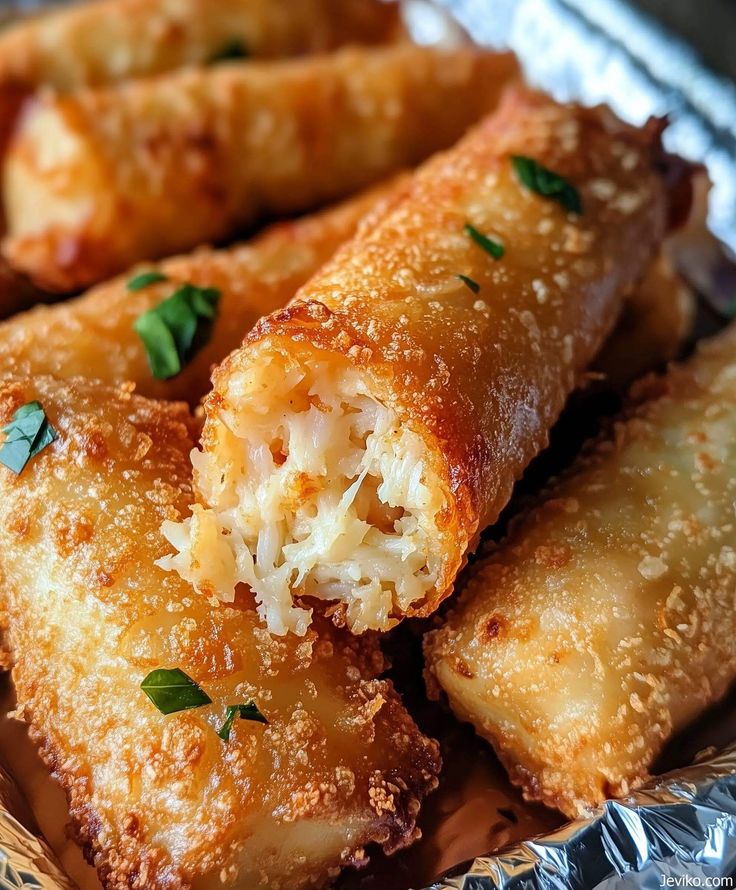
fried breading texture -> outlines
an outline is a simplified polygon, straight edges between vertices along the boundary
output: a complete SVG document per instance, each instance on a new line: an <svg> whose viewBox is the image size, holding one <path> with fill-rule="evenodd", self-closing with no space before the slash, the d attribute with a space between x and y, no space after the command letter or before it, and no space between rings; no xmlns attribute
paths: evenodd
<svg viewBox="0 0 736 890"><path fill-rule="evenodd" d="M172 574L165 574L153 564L167 549L158 529L163 519L184 516L191 502L189 453L198 430L182 404L149 402L126 391L85 382L35 378L33 383L7 380L0 384L0 423L6 423L20 405L38 398L59 437L16 475L0 466L0 548L1 596L15 654L14 678L20 714L30 725L48 766L69 795L73 832L95 862L105 888L148 890L197 887L292 888L319 886L347 863L364 861L366 844L375 841L391 851L413 840L420 799L437 783L437 745L420 734L389 682L377 678L385 666L376 640L360 641L327 625L304 637L273 640L259 624L247 595L226 609L213 607ZM213 700L212 706L162 716L138 687L149 670L177 666L202 685ZM217 737L227 706L254 699L269 725L236 719L228 743Z"/></svg>
<svg viewBox="0 0 736 890"><path fill-rule="evenodd" d="M83 296L51 306L39 306L0 325L0 373L30 376L47 374L62 379L77 376L97 379L109 383L134 382L139 393L145 396L198 402L209 388L211 368L241 343L244 336L260 316L283 306L355 230L358 222L377 202L388 198L401 184L402 176L327 210L295 221L278 223L250 242L221 250L202 248L190 255L184 255L146 266L90 290ZM221 291L217 316L206 345L192 357L176 377L166 380L156 379L150 369L143 342L133 328L135 321L145 312L153 308L185 282ZM132 293L126 285L138 271L158 271L168 280Z"/></svg>
<svg viewBox="0 0 736 890"><path fill-rule="evenodd" d="M253 570L264 605L292 561L297 568L290 580L294 592L346 600L351 627L385 627L404 615L430 614L447 595L480 531L498 517L524 467L547 443L548 431L661 242L667 211L666 187L660 173L657 135L628 128L603 111L558 105L541 96L514 91L502 107L450 151L425 163L394 202L364 222L356 236L302 289L289 307L260 321L237 351L216 371L195 478L201 503L181 559L171 563L204 590L215 591L227 601L233 576L207 561L198 532L215 517L241 566L246 555L238 537L256 556ZM326 469L304 454L306 410L312 411L315 439L336 414L338 401L358 400L346 410L347 422L364 408L367 392L384 425L381 432L355 429L345 447L353 452L364 437L363 477L345 471L345 493L330 488L352 458L342 451ZM583 211L579 216L524 186L513 169L512 156L528 156L566 179L580 194ZM356 513L345 534L358 535L373 548L363 564L354 566L335 538L337 500ZM259 577L274 545L254 535L267 524L283 536L280 516L296 516L269 576ZM240 479L243 449L262 433L273 410L269 447L275 459L266 472L260 438ZM403 570L376 592L377 565L399 551ZM313 380L303 398L275 390L273 380ZM494 259L467 231L467 223L503 247L503 256ZM366 590L378 605L352 617L352 603L363 602ZM352 373L356 380L354 393L336 393ZM311 496L317 500L311 513L300 508ZM272 508L278 485L284 485L280 502ZM389 492L388 473L401 477ZM410 571L418 583L404 590ZM261 473L263 488L250 492ZM292 427L282 431L284 415Z"/></svg>
<svg viewBox="0 0 736 890"><path fill-rule="evenodd" d="M406 45L376 50L353 49L297 61L218 66L59 97L47 94L29 107L8 150L3 173L8 231L4 250L11 263L51 289L70 290L102 280L144 259L158 258L229 236L261 216L293 214L347 195L452 143L485 111L496 106L501 90L518 71L514 59L473 48L448 51Z"/></svg>
<svg viewBox="0 0 736 890"><path fill-rule="evenodd" d="M469 569L464 591L443 626L425 639L428 676L446 692L455 713L491 742L527 797L554 806L571 816L609 796L619 796L642 783L665 741L723 694L736 677L736 531L734 508L736 497L736 328L731 328L683 365L637 386L628 415L579 459L568 475L550 489L539 506L512 526L509 539Z"/></svg>
<svg viewBox="0 0 736 890"><path fill-rule="evenodd" d="M273 58L330 50L348 42L377 43L390 38L397 29L397 5L367 0L255 0L101 0L54 9L5 29L0 36L0 90L11 85L31 90L45 85L64 92L87 86L99 86L127 79L165 72L189 65L210 63L223 56L237 54L249 58Z"/></svg>

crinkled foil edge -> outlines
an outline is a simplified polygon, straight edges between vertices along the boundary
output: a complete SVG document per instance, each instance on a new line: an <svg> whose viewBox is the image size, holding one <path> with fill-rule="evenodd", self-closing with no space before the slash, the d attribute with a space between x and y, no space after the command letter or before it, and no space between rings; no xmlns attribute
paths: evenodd
<svg viewBox="0 0 736 890"><path fill-rule="evenodd" d="M653 890L665 887L736 887L736 744L716 755L660 778L625 799L606 802L586 816L548 835L515 845L493 855L483 856L455 869L425 890L612 890L626 887Z"/></svg>

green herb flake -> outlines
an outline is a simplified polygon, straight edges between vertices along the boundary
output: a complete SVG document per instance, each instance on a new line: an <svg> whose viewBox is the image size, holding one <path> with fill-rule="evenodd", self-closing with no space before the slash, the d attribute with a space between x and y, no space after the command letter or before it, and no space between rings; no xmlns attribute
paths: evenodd
<svg viewBox="0 0 736 890"><path fill-rule="evenodd" d="M57 434L49 422L39 401L32 401L15 410L11 422L2 428L7 437L0 448L0 462L16 474L20 474L29 461L57 438Z"/></svg>
<svg viewBox="0 0 736 890"><path fill-rule="evenodd" d="M561 176L546 168L533 159L525 156L512 155L512 163L515 171L523 185L540 195L555 200L563 206L567 211L578 215L582 213L582 203L578 190L570 183Z"/></svg>
<svg viewBox="0 0 736 890"><path fill-rule="evenodd" d="M193 356L205 345L209 338L221 294L217 288L201 288L187 283L178 288L171 296L152 309L142 314L134 323L134 328L143 342L152 374L158 379L165 380L176 376Z"/></svg>
<svg viewBox="0 0 736 890"><path fill-rule="evenodd" d="M207 64L216 64L230 61L243 60L249 58L250 54L244 41L240 38L233 38L221 46L208 60Z"/></svg>
<svg viewBox="0 0 736 890"><path fill-rule="evenodd" d="M456 277L468 287L474 294L478 294L480 290L480 285L476 281L471 278L467 276L459 273Z"/></svg>
<svg viewBox="0 0 736 890"><path fill-rule="evenodd" d="M465 223L464 232L481 248L497 261L504 256L505 250L503 245L480 232L478 229L469 223Z"/></svg>
<svg viewBox="0 0 736 890"><path fill-rule="evenodd" d="M168 280L166 275L158 271L154 270L140 273L128 281L126 285L127 290L132 292L139 291L154 284L163 282Z"/></svg>
<svg viewBox="0 0 736 890"><path fill-rule="evenodd" d="M161 669L152 670L142 682L140 687L150 700L161 713L166 715L185 710L197 708L211 703L210 697L202 690L200 686L179 668L169 669Z"/></svg>
<svg viewBox="0 0 736 890"><path fill-rule="evenodd" d="M253 700L250 700L243 704L237 704L228 706L226 710L226 717L222 726L218 731L218 736L224 741L229 741L230 735L234 721L238 715L242 719L257 722L268 725L268 721L260 711Z"/></svg>

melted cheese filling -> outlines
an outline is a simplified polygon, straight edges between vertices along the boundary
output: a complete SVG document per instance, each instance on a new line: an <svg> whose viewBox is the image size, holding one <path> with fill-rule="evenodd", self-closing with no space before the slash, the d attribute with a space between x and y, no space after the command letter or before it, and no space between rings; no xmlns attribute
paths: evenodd
<svg viewBox="0 0 736 890"><path fill-rule="evenodd" d="M159 562L164 568L176 570L200 591L226 602L233 601L237 584L245 583L255 592L260 614L273 634L306 633L312 614L300 599L305 596L341 604L346 622L354 632L388 628L435 586L440 566L437 521L447 502L446 488L429 466L423 438L401 424L395 412L372 395L367 377L348 364L319 353L299 364L271 354L227 380L226 407L218 418L215 438L209 437L206 451L192 453L200 503L184 523L165 522L163 531L178 553Z"/></svg>

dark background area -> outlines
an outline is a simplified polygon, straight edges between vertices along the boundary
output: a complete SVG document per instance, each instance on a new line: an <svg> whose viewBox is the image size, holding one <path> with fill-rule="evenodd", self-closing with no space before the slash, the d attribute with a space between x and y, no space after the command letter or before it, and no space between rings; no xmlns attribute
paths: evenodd
<svg viewBox="0 0 736 890"><path fill-rule="evenodd" d="M711 68L736 80L736 0L633 0L635 5L654 16L693 45Z"/></svg>

